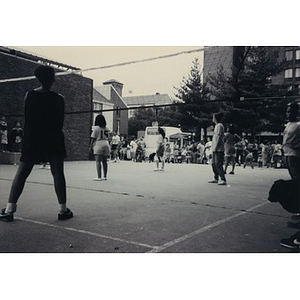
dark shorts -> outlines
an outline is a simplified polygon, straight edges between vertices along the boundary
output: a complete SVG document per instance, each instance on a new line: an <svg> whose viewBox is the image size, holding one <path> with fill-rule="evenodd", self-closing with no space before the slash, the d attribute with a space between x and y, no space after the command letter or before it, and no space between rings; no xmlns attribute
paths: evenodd
<svg viewBox="0 0 300 300"><path fill-rule="evenodd" d="M118 145L116 144L112 144L111 149L112 150L116 150Z"/></svg>

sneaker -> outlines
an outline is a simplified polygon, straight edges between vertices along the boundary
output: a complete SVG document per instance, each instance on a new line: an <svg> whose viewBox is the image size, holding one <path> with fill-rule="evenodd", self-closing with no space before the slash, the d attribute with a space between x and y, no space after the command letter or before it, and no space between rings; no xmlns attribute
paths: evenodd
<svg viewBox="0 0 300 300"><path fill-rule="evenodd" d="M232 171L230 172L229 173L229 174L234 175L234 172Z"/></svg>
<svg viewBox="0 0 300 300"><path fill-rule="evenodd" d="M5 213L5 209L6 210L4 207L1 211L0 216L0 220L6 222L12 222L14 218L13 213Z"/></svg>
<svg viewBox="0 0 300 300"><path fill-rule="evenodd" d="M222 180L218 182L218 185L227 185L226 181Z"/></svg>
<svg viewBox="0 0 300 300"><path fill-rule="evenodd" d="M288 221L287 223L287 227L296 229L300 229L300 221L296 222Z"/></svg>
<svg viewBox="0 0 300 300"><path fill-rule="evenodd" d="M107 181L107 178L105 176L103 180L106 181Z"/></svg>
<svg viewBox="0 0 300 300"><path fill-rule="evenodd" d="M293 235L289 238L281 239L280 244L281 246L292 249L298 249L300 244L300 232L297 232L297 233Z"/></svg>
<svg viewBox="0 0 300 300"><path fill-rule="evenodd" d="M93 178L93 181L102 181L102 179L100 178Z"/></svg>
<svg viewBox="0 0 300 300"><path fill-rule="evenodd" d="M67 208L67 211L63 212L59 212L58 215L58 220L65 220L69 219L73 217L73 213L71 212L69 208Z"/></svg>
<svg viewBox="0 0 300 300"><path fill-rule="evenodd" d="M212 179L213 180L209 180L208 183L218 183L218 180Z"/></svg>

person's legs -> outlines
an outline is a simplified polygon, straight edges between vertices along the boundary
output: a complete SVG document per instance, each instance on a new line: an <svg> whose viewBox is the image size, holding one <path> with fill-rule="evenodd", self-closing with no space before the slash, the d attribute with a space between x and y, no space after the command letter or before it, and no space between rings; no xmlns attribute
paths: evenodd
<svg viewBox="0 0 300 300"><path fill-rule="evenodd" d="M51 171L54 181L54 185L59 205L58 221L59 220L65 220L69 219L73 217L73 213L70 210L66 205L66 182L64 174L64 161L62 158L58 157L54 157L50 159L50 163Z"/></svg>
<svg viewBox="0 0 300 300"><path fill-rule="evenodd" d="M219 177L219 175L217 167L217 153L215 152L213 152L212 157L212 163L211 161L212 168L214 175L214 180L218 181Z"/></svg>
<svg viewBox="0 0 300 300"><path fill-rule="evenodd" d="M232 172L231 170L230 174L234 174L235 166L236 162L235 161L235 156L232 156L231 158L232 168Z"/></svg>
<svg viewBox="0 0 300 300"><path fill-rule="evenodd" d="M216 170L219 176L222 181L226 181L226 180L223 167L224 157L224 152L215 152L216 162Z"/></svg>
<svg viewBox="0 0 300 300"><path fill-rule="evenodd" d="M96 154L94 155L96 164L97 178L99 178L100 180L101 176L101 155Z"/></svg>
<svg viewBox="0 0 300 300"><path fill-rule="evenodd" d="M6 208L2 209L0 213L0 220L3 221L8 222L12 222L14 218L12 213L16 212L17 204L17 202L24 188L24 187L26 180L31 172L34 164L32 163L27 163L21 162L12 184L8 201Z"/></svg>
<svg viewBox="0 0 300 300"><path fill-rule="evenodd" d="M60 205L65 205L66 203L66 183L64 173L64 163L63 159L59 158L53 157L50 161L51 172L54 180L54 186L58 201Z"/></svg>
<svg viewBox="0 0 300 300"><path fill-rule="evenodd" d="M158 158L157 156L156 161L157 171L159 168L159 156Z"/></svg>
<svg viewBox="0 0 300 300"><path fill-rule="evenodd" d="M18 169L12 184L9 197L8 203L15 204L16 204L24 188L26 180L30 174L34 165L33 163L27 163L21 162ZM6 212L8 212L7 209ZM13 212L15 211L10 211Z"/></svg>
<svg viewBox="0 0 300 300"><path fill-rule="evenodd" d="M162 164L162 168L160 169L164 170L165 161L165 157L163 156L161 159Z"/></svg>
<svg viewBox="0 0 300 300"><path fill-rule="evenodd" d="M288 170L292 180L300 180L300 157L294 156L286 156L285 159Z"/></svg>
<svg viewBox="0 0 300 300"><path fill-rule="evenodd" d="M250 159L250 165L253 170L254 168L253 163L253 159L254 158Z"/></svg>
<svg viewBox="0 0 300 300"><path fill-rule="evenodd" d="M107 177L108 167L107 160L107 156L105 155L101 155L101 159L103 167L104 178L106 179Z"/></svg>
<svg viewBox="0 0 300 300"><path fill-rule="evenodd" d="M231 157L227 156L225 156L225 161L224 172L226 173L228 167L230 162Z"/></svg>

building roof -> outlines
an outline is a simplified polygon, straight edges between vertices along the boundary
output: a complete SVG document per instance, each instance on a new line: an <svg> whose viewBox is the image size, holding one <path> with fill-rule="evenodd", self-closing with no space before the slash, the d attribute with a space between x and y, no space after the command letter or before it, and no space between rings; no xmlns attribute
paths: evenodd
<svg viewBox="0 0 300 300"><path fill-rule="evenodd" d="M123 83L120 82L115 79L111 79L102 83L106 85L108 84L112 84L115 83L119 84L123 86Z"/></svg>
<svg viewBox="0 0 300 300"><path fill-rule="evenodd" d="M93 90L93 100L99 101L103 103L108 103L112 104L111 101L110 101L102 94L97 90L94 87Z"/></svg>
<svg viewBox="0 0 300 300"><path fill-rule="evenodd" d="M79 71L82 69L65 64L51 60L38 56L23 52L12 48L0 46L0 53L4 53L10 55L24 59L26 59L34 62L48 64L54 67L59 68L64 68L70 70L74 70Z"/></svg>
<svg viewBox="0 0 300 300"><path fill-rule="evenodd" d="M135 96L123 97L124 102L126 103L128 107L135 106L151 105L155 105L172 104L172 101L170 97L166 94L160 94L158 93L154 95L147 95Z"/></svg>
<svg viewBox="0 0 300 300"><path fill-rule="evenodd" d="M96 87L93 89L101 95L101 96L107 100L107 102L115 104L115 103L112 102L112 93L116 93L115 94L123 104L125 108L127 105L122 96L120 96L118 92L117 92L113 86L114 85L103 85L101 86ZM96 96L97 97L100 95Z"/></svg>

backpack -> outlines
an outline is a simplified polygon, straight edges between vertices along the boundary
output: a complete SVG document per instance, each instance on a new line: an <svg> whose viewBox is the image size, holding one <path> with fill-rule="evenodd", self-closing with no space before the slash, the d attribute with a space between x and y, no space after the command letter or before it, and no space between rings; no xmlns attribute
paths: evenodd
<svg viewBox="0 0 300 300"><path fill-rule="evenodd" d="M279 202L283 208L287 211L291 213L299 213L300 211L300 201L299 182L294 180L284 180L280 179L280 180L275 181L270 190L268 200L271 202Z"/></svg>

